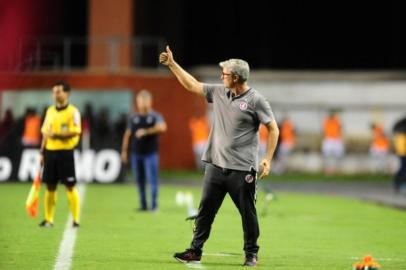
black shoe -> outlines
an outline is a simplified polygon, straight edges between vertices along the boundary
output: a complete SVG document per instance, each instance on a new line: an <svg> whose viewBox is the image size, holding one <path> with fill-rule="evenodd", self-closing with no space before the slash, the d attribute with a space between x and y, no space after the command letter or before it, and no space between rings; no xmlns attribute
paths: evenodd
<svg viewBox="0 0 406 270"><path fill-rule="evenodd" d="M53 223L48 222L47 220L43 220L39 225L39 227L49 228L53 227Z"/></svg>
<svg viewBox="0 0 406 270"><path fill-rule="evenodd" d="M72 227L75 228L79 228L80 226L80 224L74 221L73 220Z"/></svg>
<svg viewBox="0 0 406 270"><path fill-rule="evenodd" d="M248 266L253 267L257 266L257 256L253 255L249 256L246 256L245 261L243 265L244 266Z"/></svg>
<svg viewBox="0 0 406 270"><path fill-rule="evenodd" d="M181 262L186 263L200 263L201 259L201 253L197 252L193 249L188 249L185 251L180 253L176 253L174 254L174 258Z"/></svg>

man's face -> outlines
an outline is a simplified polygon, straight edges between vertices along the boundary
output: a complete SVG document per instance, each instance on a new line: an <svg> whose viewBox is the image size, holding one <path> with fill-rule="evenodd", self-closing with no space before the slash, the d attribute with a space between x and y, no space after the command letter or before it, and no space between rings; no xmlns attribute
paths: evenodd
<svg viewBox="0 0 406 270"><path fill-rule="evenodd" d="M138 96L136 100L137 104L138 110L149 110L151 108L152 104L152 99L148 97L142 96L139 97Z"/></svg>
<svg viewBox="0 0 406 270"><path fill-rule="evenodd" d="M233 77L234 77L231 73L227 68L223 68L222 73L220 78L222 79L223 83L223 85L227 88L232 88L234 84L233 81Z"/></svg>
<svg viewBox="0 0 406 270"><path fill-rule="evenodd" d="M64 103L68 100L69 94L68 92L63 91L63 86L61 86L57 85L59 86L54 86L52 90L53 92L53 98L56 103Z"/></svg>

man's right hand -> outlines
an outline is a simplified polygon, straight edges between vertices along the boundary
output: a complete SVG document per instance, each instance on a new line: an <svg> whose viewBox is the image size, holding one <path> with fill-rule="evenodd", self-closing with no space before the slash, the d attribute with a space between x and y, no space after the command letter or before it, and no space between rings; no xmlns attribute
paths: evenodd
<svg viewBox="0 0 406 270"><path fill-rule="evenodd" d="M204 96L203 85L204 84L198 81L191 75L187 72L180 66L176 63L173 57L172 51L170 50L169 46L166 46L166 51L162 52L159 56L159 62L164 65L169 67L170 71L176 76L178 80L182 85L185 88L189 91L190 91L199 95Z"/></svg>
<svg viewBox="0 0 406 270"><path fill-rule="evenodd" d="M174 62L172 51L170 50L169 46L166 46L166 51L161 53L159 56L159 62L164 65L167 66L169 66L173 64Z"/></svg>

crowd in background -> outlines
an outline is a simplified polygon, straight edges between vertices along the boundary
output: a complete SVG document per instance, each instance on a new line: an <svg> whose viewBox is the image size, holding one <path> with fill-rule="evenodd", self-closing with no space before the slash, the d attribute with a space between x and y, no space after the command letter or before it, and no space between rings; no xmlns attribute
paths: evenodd
<svg viewBox="0 0 406 270"><path fill-rule="evenodd" d="M338 111L332 109L321 123L322 137L320 144L320 149L323 159L323 169L325 174L333 174L340 173L340 163L345 156L347 152L342 124ZM389 132L386 133L381 123L375 122L370 123L370 137L368 153L373 169L374 173L389 173L389 157L392 147L398 156L402 156L399 152L399 146L403 144L398 142L396 139L392 145L392 137L398 132L399 128L395 127ZM278 124L280 131L280 137L273 164L273 171L276 173L283 173L288 170L289 158L290 154L297 149L297 136L301 136L297 132L295 126L294 121L288 117L284 117ZM198 113L190 119L189 125L192 136L192 140L196 163L197 168L202 168L204 164L201 163L200 158L204 150L210 128L210 122L209 117L205 114ZM265 153L267 142L267 132L265 127L261 125L259 131L260 142L259 147L259 155L261 156Z"/></svg>

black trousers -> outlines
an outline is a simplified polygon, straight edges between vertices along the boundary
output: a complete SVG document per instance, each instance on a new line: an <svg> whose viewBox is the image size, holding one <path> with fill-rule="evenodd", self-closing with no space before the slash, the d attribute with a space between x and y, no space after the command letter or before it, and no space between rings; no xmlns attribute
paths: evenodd
<svg viewBox="0 0 406 270"><path fill-rule="evenodd" d="M196 226L193 239L190 247L200 252L205 242L209 237L213 221L227 193L229 194L239 211L241 216L244 235L244 249L246 256L257 255L259 248L257 244L257 240L259 236L259 227L255 205L256 199L256 176L254 171L249 172L224 169L208 163L205 170L205 177L203 194L201 200L198 213L196 220Z"/></svg>

